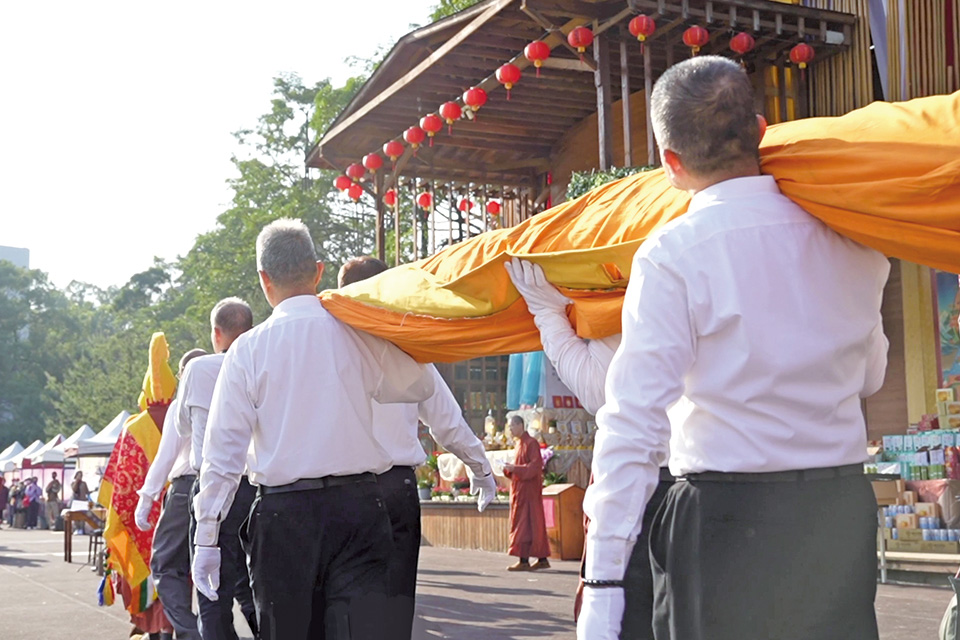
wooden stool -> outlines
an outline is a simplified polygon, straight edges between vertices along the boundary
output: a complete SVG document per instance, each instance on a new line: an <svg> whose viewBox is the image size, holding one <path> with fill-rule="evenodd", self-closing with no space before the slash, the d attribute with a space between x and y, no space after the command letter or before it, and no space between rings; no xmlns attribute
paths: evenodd
<svg viewBox="0 0 960 640"><path fill-rule="evenodd" d="M88 558L87 563L92 565L98 575L103 575L103 561L102 557L104 544L102 535L104 530L98 529L91 532L89 536Z"/></svg>

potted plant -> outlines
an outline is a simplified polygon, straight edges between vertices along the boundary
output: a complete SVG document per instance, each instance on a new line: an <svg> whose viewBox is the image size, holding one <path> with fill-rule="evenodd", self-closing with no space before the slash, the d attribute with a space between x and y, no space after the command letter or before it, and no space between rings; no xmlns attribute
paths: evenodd
<svg viewBox="0 0 960 640"><path fill-rule="evenodd" d="M431 500L433 485L432 481L428 478L422 478L417 481L419 499L422 501L427 501Z"/></svg>

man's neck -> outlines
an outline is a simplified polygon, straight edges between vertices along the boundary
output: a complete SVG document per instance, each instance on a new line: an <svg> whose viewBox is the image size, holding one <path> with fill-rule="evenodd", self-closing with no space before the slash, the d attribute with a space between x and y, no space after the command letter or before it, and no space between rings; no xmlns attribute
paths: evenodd
<svg viewBox="0 0 960 640"><path fill-rule="evenodd" d="M761 175L759 165L753 165L745 167L741 166L733 170L714 173L704 177L697 177L690 175L690 182L687 186L686 190L692 196L699 192L722 182L738 178L749 177L755 177Z"/></svg>

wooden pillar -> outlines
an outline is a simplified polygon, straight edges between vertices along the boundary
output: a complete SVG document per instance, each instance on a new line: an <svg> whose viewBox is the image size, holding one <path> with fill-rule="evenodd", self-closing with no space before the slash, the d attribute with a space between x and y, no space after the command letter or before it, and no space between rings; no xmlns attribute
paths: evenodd
<svg viewBox="0 0 960 640"><path fill-rule="evenodd" d="M643 46L645 108L647 149L647 165L658 165L658 157L652 122L651 96L653 83L652 78L652 68L650 46Z"/></svg>
<svg viewBox="0 0 960 640"><path fill-rule="evenodd" d="M400 262L400 220L401 200L403 191L400 184L399 176L396 176L394 182L397 196L397 200L394 208L395 254L395 266L399 266Z"/></svg>
<svg viewBox="0 0 960 640"><path fill-rule="evenodd" d="M385 236L385 222L386 206L383 200L384 192L383 194L384 179L381 172L374 173L374 184L376 204L376 230L375 234L376 242L376 255L379 260L386 261Z"/></svg>
<svg viewBox="0 0 960 640"><path fill-rule="evenodd" d="M596 68L594 75L597 96L598 114L599 160L599 168L603 171L609 170L613 165L612 142L612 108L609 43L606 34L600 34L595 37L593 45L593 51Z"/></svg>
<svg viewBox="0 0 960 640"><path fill-rule="evenodd" d="M628 51L627 44L631 36L625 26L621 25L620 32L620 73L623 131L623 166L633 166L631 113L630 98L629 65Z"/></svg>

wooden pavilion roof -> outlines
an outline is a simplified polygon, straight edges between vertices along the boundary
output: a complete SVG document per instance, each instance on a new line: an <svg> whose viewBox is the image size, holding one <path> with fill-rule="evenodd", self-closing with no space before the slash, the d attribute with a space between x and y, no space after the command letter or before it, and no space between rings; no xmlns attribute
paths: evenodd
<svg viewBox="0 0 960 640"><path fill-rule="evenodd" d="M698 24L710 32L710 40L702 52L733 56L728 40L739 30L754 35L757 47L744 56L744 64L783 62L792 46L803 40L813 45L817 54L814 64L847 47L856 16L765 0L485 0L473 7L403 36L343 111L306 155L307 166L340 170L371 152L380 152L385 141L402 138L403 131L448 100L457 100L471 85L485 88L490 96L473 121L456 121L450 136L445 129L436 136L432 147L423 144L415 156L408 150L396 165L396 174L449 181L531 185L546 168L556 147L575 125L598 110L596 63L588 49L582 62L566 42L566 33L583 24L608 41L609 55L605 57L612 79L621 77L619 42L627 38L627 66L631 92L644 87L643 57L637 41L625 31L630 17L643 12L656 20L657 30L647 41L654 79L672 63L691 55L681 39L686 27ZM538 78L522 53L525 45L542 38L553 48ZM509 101L493 74L499 66L510 61L523 69L523 77L512 89ZM608 83L612 102L621 98L619 81Z"/></svg>

